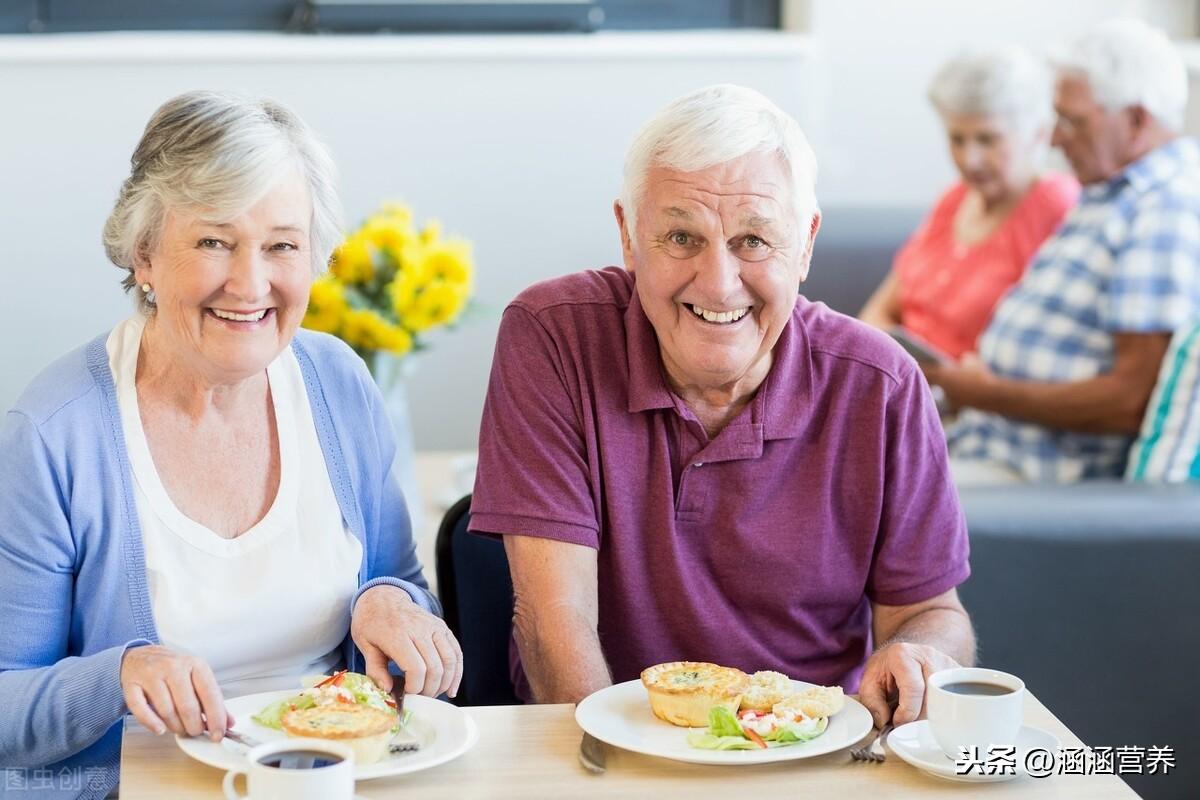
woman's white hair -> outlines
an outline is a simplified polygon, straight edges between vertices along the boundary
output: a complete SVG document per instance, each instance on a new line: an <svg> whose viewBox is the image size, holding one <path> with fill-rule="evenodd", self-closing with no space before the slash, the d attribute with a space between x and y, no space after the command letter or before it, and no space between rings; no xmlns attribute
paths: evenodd
<svg viewBox="0 0 1200 800"><path fill-rule="evenodd" d="M928 99L942 116L949 114L995 118L1022 136L1027 136L1050 123L1053 111L1052 94L1052 75L1045 64L1020 47L1012 46L975 53L963 53L953 58L939 68L928 89Z"/></svg>
<svg viewBox="0 0 1200 800"><path fill-rule="evenodd" d="M1168 131L1179 132L1183 126L1188 94L1187 70L1182 57L1163 32L1139 20L1126 18L1106 21L1093 29L1051 60L1062 73L1078 75L1086 80L1096 101L1111 112L1140 104Z"/></svg>
<svg viewBox="0 0 1200 800"><path fill-rule="evenodd" d="M817 210L815 183L817 169L815 156L799 124L758 91L730 84L719 84L697 90L674 101L655 116L640 130L627 151L620 201L630 236L635 236L638 204L643 197L648 171L653 167L663 167L686 172L694 172L756 152L778 153L790 172L792 201L801 236L808 236L809 222Z"/></svg>
<svg viewBox="0 0 1200 800"><path fill-rule="evenodd" d="M299 169L309 189L313 209L309 235L314 275L324 270L342 235L340 202L336 189L336 169L327 150L298 116L279 103L210 91L194 91L170 99L153 114L131 159L131 173L124 182L103 231L103 243L110 261L128 272L122 282L127 293L137 286L134 270L138 262L157 245L167 210L201 210L214 221L225 222L253 206L291 169ZM143 313L153 309L146 296L136 292Z"/></svg>

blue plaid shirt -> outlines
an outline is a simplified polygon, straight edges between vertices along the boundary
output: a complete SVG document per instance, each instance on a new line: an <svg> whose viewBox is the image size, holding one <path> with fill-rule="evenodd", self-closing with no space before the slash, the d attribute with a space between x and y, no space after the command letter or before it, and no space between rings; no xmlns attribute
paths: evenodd
<svg viewBox="0 0 1200 800"><path fill-rule="evenodd" d="M1080 382L1111 370L1114 358L1114 333L1170 332L1200 314L1200 146L1195 139L1178 138L1144 156L1109 181L1085 187L1080 204L1037 252L1027 272L999 304L979 343L979 356L999 377L1044 382ZM1061 482L1121 474L1132 437L1121 435L1097 435L1051 429L975 409L965 409L947 434L951 453L956 458L989 460L1010 467L1029 480Z"/></svg>

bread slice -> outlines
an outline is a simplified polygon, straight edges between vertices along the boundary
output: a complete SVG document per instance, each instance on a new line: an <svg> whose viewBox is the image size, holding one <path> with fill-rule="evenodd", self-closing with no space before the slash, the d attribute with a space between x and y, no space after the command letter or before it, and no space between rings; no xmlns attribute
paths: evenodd
<svg viewBox="0 0 1200 800"><path fill-rule="evenodd" d="M784 674L773 671L758 671L751 675L749 689L742 695L740 710L752 710L762 712L769 712L775 704L792 695L795 691L791 680Z"/></svg>
<svg viewBox="0 0 1200 800"><path fill-rule="evenodd" d="M710 663L685 661L660 664L649 667L641 673L641 679L648 693L652 712L661 719L675 725L685 727L707 727L710 709L721 704L736 715L744 691L749 687L750 678L740 670Z"/></svg>
<svg viewBox="0 0 1200 800"><path fill-rule="evenodd" d="M357 764L369 764L378 761L385 752L397 719L395 713L363 705L337 704L288 711L282 716L281 725L289 737L311 738L338 741L350 746L354 752L355 760Z"/></svg>

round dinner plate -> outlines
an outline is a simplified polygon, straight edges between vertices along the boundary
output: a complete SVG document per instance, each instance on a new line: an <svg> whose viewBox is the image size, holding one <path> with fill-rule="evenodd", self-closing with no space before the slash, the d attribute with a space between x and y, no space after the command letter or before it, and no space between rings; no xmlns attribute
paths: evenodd
<svg viewBox="0 0 1200 800"><path fill-rule="evenodd" d="M928 774L954 781L977 783L1006 781L1027 773L1024 767L1025 756L1031 750L1040 748L1056 754L1060 746L1059 740L1050 733L1031 726L1022 726L1019 731L1016 746L1016 772L989 775L973 772L968 775L960 774L955 761L946 755L934 739L927 720L918 720L896 728L887 737L887 747L903 760Z"/></svg>
<svg viewBox="0 0 1200 800"><path fill-rule="evenodd" d="M404 708L412 712L407 728L420 742L420 751L386 754L375 764L356 765L355 780L366 780L415 772L442 764L460 756L472 747L478 739L478 728L473 719L461 709L446 702L418 695L406 695ZM296 695L298 690L285 690L247 695L227 700L225 705L237 720L233 730L264 743L288 738L283 732L257 725L251 718L269 704ZM245 769L247 748L228 739L215 743L205 737L195 738L176 736L177 745L190 757L205 764L225 770Z"/></svg>
<svg viewBox="0 0 1200 800"><path fill-rule="evenodd" d="M777 762L819 756L849 747L859 742L873 727L872 715L856 700L847 696L845 707L830 719L826 731L820 736L807 742L777 748L730 751L715 751L693 748L686 743L689 729L672 725L652 715L646 691L640 680L632 680L597 691L580 702L576 710L576 720L582 729L596 738L616 747L652 756L698 764L742 765ZM797 691L810 687L808 683L792 681Z"/></svg>

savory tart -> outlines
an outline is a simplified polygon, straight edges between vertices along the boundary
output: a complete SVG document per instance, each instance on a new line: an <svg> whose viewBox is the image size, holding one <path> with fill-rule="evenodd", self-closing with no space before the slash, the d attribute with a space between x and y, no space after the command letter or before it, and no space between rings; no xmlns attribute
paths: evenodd
<svg viewBox="0 0 1200 800"><path fill-rule="evenodd" d="M845 699L843 689L839 686L813 686L776 703L773 709L775 713L781 715L800 713L809 718L831 717L844 707Z"/></svg>
<svg viewBox="0 0 1200 800"><path fill-rule="evenodd" d="M742 696L740 709L767 712L771 710L774 705L792 695L795 691L792 682L786 675L773 671L765 670L756 672L750 677L750 686Z"/></svg>
<svg viewBox="0 0 1200 800"><path fill-rule="evenodd" d="M396 714L364 705L340 704L291 710L282 715L281 728L291 737L333 740L349 745L353 749L356 764L369 764L378 761L386 751L397 721Z"/></svg>
<svg viewBox="0 0 1200 800"><path fill-rule="evenodd" d="M705 727L708 723L710 710L716 706L723 706L736 715L743 694L749 686L750 678L740 670L710 663L685 661L664 663L649 667L641 673L641 679L648 693L651 708L655 716L677 726L688 727Z"/></svg>

